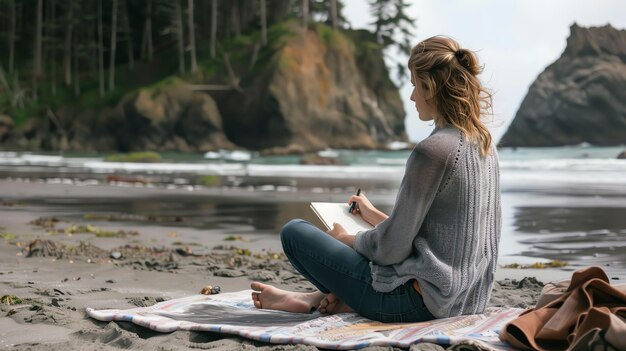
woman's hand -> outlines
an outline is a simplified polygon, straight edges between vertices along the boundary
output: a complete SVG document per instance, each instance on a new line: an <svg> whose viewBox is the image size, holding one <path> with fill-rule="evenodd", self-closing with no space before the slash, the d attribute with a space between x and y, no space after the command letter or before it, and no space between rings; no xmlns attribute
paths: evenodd
<svg viewBox="0 0 626 351"><path fill-rule="evenodd" d="M365 221L374 226L386 219L388 216L380 211L374 207L364 194L361 192L360 196L352 195L348 201L348 204L351 204L352 202L356 202L355 208L352 212L353 215L360 215Z"/></svg>
<svg viewBox="0 0 626 351"><path fill-rule="evenodd" d="M337 223L333 223L333 228L327 231L327 233L339 241L345 244L350 247L354 248L355 236L356 235L351 235L346 231L344 227Z"/></svg>

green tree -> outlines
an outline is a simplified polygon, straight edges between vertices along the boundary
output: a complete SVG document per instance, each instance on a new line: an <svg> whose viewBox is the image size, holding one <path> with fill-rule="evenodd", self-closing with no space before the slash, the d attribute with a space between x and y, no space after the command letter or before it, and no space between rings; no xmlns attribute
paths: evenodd
<svg viewBox="0 0 626 351"><path fill-rule="evenodd" d="M339 0L315 0L311 2L311 13L313 17L314 21L324 23L333 27L335 30L341 27L348 22L342 13L344 6L343 1Z"/></svg>
<svg viewBox="0 0 626 351"><path fill-rule="evenodd" d="M416 27L415 20L407 15L408 5L405 0L371 0L370 4L371 8L371 12L375 19L372 24L375 26L374 32L377 38L378 43L385 48L394 48L401 54L406 55L410 52L412 39L414 35L413 31ZM400 81L407 77L406 71L403 66L401 70L398 66L398 77Z"/></svg>
<svg viewBox="0 0 626 351"><path fill-rule="evenodd" d="M102 0L97 0L97 25L98 47L98 73L99 89L99 93L100 97L104 96L105 92L104 69L104 61L103 38L102 10Z"/></svg>
<svg viewBox="0 0 626 351"><path fill-rule="evenodd" d="M152 62L153 52L152 25L152 0L146 0L144 28L142 37L141 48L141 55L142 59L146 59L148 62Z"/></svg>
<svg viewBox="0 0 626 351"><path fill-rule="evenodd" d="M211 19L210 23L211 27L210 36L210 50L211 58L214 59L216 58L216 46L217 32L218 10L218 6L217 0L212 0L211 5Z"/></svg>
<svg viewBox="0 0 626 351"><path fill-rule="evenodd" d="M188 19L189 43L191 59L191 72L196 72L197 70L196 48L195 39L195 32L194 9L194 4L193 0L188 0Z"/></svg>
<svg viewBox="0 0 626 351"><path fill-rule="evenodd" d="M117 34L117 18L118 4L117 0L112 0L111 30L110 58L109 61L109 91L113 91L115 87L115 70L116 56Z"/></svg>
<svg viewBox="0 0 626 351"><path fill-rule="evenodd" d="M43 73L42 56L42 39L43 17L43 0L38 0L36 10L36 28L34 44L34 61L33 84L33 97L35 100L37 99L38 81L41 77Z"/></svg>
<svg viewBox="0 0 626 351"><path fill-rule="evenodd" d="M126 36L127 51L128 65L131 70L135 69L134 68L134 51L132 31L130 25L130 21L129 16L130 18L128 7L128 0L123 0L122 13L124 28L124 33Z"/></svg>

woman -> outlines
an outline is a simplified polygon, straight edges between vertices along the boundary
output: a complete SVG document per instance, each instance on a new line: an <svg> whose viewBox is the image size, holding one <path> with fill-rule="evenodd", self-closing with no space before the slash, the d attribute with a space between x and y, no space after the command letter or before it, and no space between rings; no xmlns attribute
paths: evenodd
<svg viewBox="0 0 626 351"><path fill-rule="evenodd" d="M447 37L437 36L422 41L412 49L408 65L414 87L411 97L422 121L434 120L435 128L429 137L417 144L407 162L405 172L393 210L389 216L376 209L364 195L351 197L348 202L356 202L354 213L376 227L352 235L336 224L327 234L304 220L294 220L286 224L281 231L281 240L285 253L295 268L320 290L310 293L290 292L256 282L252 283L252 297L256 307L297 312L309 312L318 309L323 313L356 312L365 317L383 322L415 322L483 312L489 300L494 280L501 225L498 158L490 134L480 118L491 109L491 96L482 86L477 77L481 70L474 52L461 48L457 42Z"/></svg>

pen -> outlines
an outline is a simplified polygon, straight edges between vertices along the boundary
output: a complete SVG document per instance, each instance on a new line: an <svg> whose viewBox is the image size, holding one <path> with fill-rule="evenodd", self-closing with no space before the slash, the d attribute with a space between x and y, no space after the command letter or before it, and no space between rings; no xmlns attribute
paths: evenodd
<svg viewBox="0 0 626 351"><path fill-rule="evenodd" d="M356 203L357 202L353 201L350 206L349 211L349 213L352 213L354 211L356 204ZM361 190L359 187L356 194L356 196L359 196L361 191Z"/></svg>

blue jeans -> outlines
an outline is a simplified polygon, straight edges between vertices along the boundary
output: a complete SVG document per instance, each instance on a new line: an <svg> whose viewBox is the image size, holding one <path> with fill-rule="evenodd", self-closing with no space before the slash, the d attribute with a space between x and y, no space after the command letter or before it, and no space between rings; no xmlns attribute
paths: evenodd
<svg viewBox="0 0 626 351"><path fill-rule="evenodd" d="M358 253L352 248L335 239L325 232L308 222L300 219L294 219L283 226L280 236L284 252L294 267L323 293L327 294L331 292L356 312L364 317L386 323L415 322L430 320L435 318L427 309L420 294L415 290L411 280L387 293L377 292L372 287L371 271L368 259Z"/></svg>

